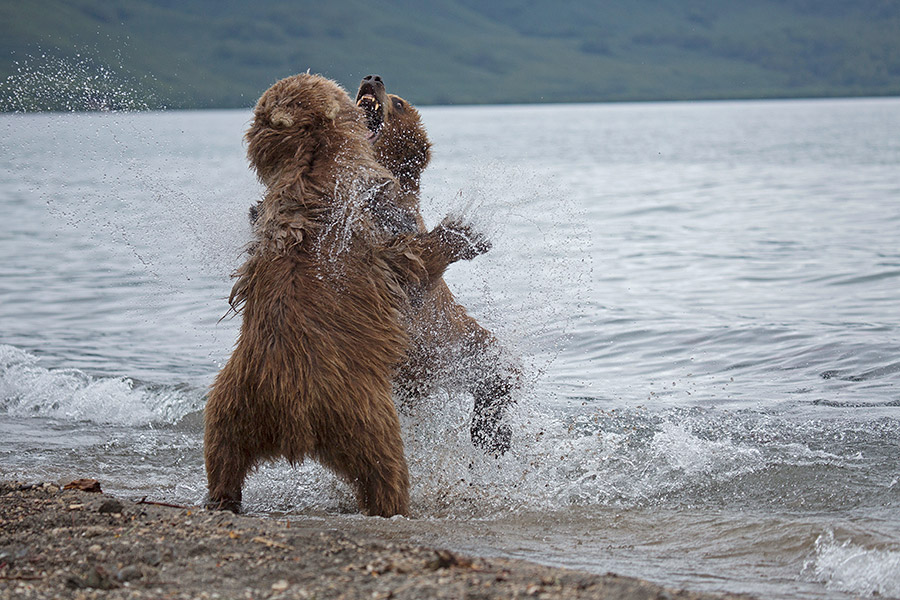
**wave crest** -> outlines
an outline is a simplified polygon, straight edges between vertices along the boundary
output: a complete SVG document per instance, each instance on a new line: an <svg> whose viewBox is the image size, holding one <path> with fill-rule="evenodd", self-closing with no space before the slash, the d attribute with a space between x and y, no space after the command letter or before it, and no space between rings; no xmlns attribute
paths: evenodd
<svg viewBox="0 0 900 600"><path fill-rule="evenodd" d="M838 542L830 531L818 537L815 544L816 555L813 563L816 579L825 584L829 588L861 595L876 595L886 597L900 597L900 551L868 548L855 544L849 540Z"/></svg>
<svg viewBox="0 0 900 600"><path fill-rule="evenodd" d="M190 413L202 409L202 395L195 390L182 389L178 386L156 386L135 384L133 380L123 377L95 378L77 369L48 369L40 366L38 358L20 349L7 345L0 345L0 409L12 416L34 416L132 426L175 423Z"/></svg>

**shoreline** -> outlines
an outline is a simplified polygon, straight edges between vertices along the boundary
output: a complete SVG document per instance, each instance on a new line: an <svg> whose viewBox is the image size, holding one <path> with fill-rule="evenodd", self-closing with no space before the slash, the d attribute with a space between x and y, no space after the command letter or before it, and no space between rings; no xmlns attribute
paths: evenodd
<svg viewBox="0 0 900 600"><path fill-rule="evenodd" d="M437 548L387 541L342 521L340 530L323 526L321 520L292 516L288 519L266 518L117 498L103 493L61 489L55 484L0 483L0 598L70 598L189 599L200 598L345 599L509 598L650 600L654 599L723 600L752 598L746 595L700 593L663 587L642 580L613 574L599 575L512 559L471 557Z"/></svg>

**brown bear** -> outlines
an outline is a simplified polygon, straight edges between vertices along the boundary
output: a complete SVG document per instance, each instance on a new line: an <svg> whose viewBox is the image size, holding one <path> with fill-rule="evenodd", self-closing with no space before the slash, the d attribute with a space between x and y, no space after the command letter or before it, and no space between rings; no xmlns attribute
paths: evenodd
<svg viewBox="0 0 900 600"><path fill-rule="evenodd" d="M248 260L238 269L229 304L242 315L240 334L231 357L213 382L205 410L205 455L210 507L239 511L244 477L260 461L282 457L295 465L308 457L319 461L355 485L360 508L372 515L389 516L408 512L408 474L398 420L392 398L392 380L409 344L404 315L410 313L410 292L428 287L454 260L471 258L487 250L488 244L464 225L446 221L431 232L391 233L393 207L398 204L399 184L375 159L362 112L338 84L317 75L301 74L278 81L259 99L246 137L249 161L267 190L258 209Z"/></svg>
<svg viewBox="0 0 900 600"><path fill-rule="evenodd" d="M514 401L512 393L519 384L519 369L505 357L494 335L480 325L455 299L445 282L441 279L427 290L426 296L410 319L412 343L409 355L399 372L397 382L406 395L414 397L426 393L438 378L446 378L448 374L461 375L461 384L474 396L474 408L470 434L475 444L499 456L510 448L511 428L501 421L507 409ZM431 145L418 111L401 97L387 93L382 78L377 75L369 75L361 81L357 95L357 103L366 113L369 136L379 162L390 170L400 183L401 191L397 207L403 217L415 221L418 231L426 231L419 200L421 174L429 163Z"/></svg>

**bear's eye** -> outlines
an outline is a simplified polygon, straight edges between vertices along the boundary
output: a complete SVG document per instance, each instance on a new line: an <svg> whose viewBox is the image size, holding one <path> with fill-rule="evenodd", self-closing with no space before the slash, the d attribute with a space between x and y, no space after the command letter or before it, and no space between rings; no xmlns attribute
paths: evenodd
<svg viewBox="0 0 900 600"><path fill-rule="evenodd" d="M403 101L399 99L394 99L394 107L400 110L403 110Z"/></svg>

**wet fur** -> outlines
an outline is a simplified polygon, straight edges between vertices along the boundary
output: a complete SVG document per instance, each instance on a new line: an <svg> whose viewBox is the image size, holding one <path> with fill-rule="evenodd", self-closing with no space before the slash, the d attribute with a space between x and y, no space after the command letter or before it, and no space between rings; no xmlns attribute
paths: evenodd
<svg viewBox="0 0 900 600"><path fill-rule="evenodd" d="M452 261L481 253L488 247L462 225L446 222L431 232L392 233L389 220L380 219L382 205L394 207L399 187L392 175L375 160L359 110L337 83L306 73L279 81L260 98L246 138L250 163L267 189L258 209L249 257L237 272L230 303L242 316L240 335L230 359L215 379L205 409L205 457L211 507L239 510L245 476L259 462L282 457L295 464L311 457L338 473L355 487L360 508L371 515L407 514L409 481L398 419L392 402L392 381L397 366L404 361L409 341L404 315L408 314L416 292L421 296Z"/></svg>
<svg viewBox="0 0 900 600"><path fill-rule="evenodd" d="M477 322L454 297L445 281L441 279L429 288L423 301L410 317L411 349L397 376L397 383L408 397L419 397L429 392L437 379L447 377L449 372L461 377L463 386L474 396L474 407L470 433L475 444L494 454L502 454L510 448L511 428L501 420L514 400L512 394L519 385L519 369L508 360L494 335ZM425 225L420 210L420 179L431 158L431 145L418 111L401 97L387 93L380 77L371 74L361 82L357 97L358 104L365 95L373 96L383 112L377 135L371 135L377 160L391 171L399 183L398 208L407 218L416 222L417 230L424 233Z"/></svg>

